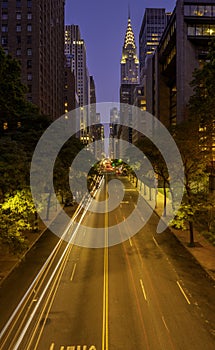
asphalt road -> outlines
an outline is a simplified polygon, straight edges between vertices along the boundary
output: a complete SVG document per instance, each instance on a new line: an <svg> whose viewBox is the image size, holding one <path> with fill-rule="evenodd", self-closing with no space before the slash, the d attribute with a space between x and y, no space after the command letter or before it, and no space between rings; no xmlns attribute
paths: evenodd
<svg viewBox="0 0 215 350"><path fill-rule="evenodd" d="M81 239L91 244L92 248L86 248L60 241L43 269L32 272L32 259L12 277L14 288L12 292L10 279L1 289L0 297L9 293L12 307L7 307L8 298L4 296L0 320L1 330L0 349L4 350L106 350L142 350L146 349L157 350L211 350L215 348L215 291L213 282L191 256L167 229L165 233L158 235L156 229L159 218L153 213L151 218L137 234L115 246L102 248L93 248L93 244L82 229ZM82 210L77 217L84 226L94 228L103 227L105 242L108 243L108 227L116 226L116 235L123 237L131 235L132 225L125 225L125 231L119 230L119 223L125 222L136 206L138 194L126 178L122 178L126 191L122 202L114 211L99 214ZM95 196L99 200L107 199L107 187L103 186ZM13 317L9 318L12 310L26 292L22 304ZM150 210L146 203L142 211ZM36 249L38 260L40 251L37 245ZM139 211L140 218L146 213ZM29 276L35 276L39 272L35 279ZM28 276L24 284L25 276ZM23 280L23 291L21 287Z"/></svg>

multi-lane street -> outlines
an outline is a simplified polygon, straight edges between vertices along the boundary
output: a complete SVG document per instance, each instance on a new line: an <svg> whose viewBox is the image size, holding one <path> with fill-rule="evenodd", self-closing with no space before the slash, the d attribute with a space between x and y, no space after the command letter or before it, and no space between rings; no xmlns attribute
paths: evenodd
<svg viewBox="0 0 215 350"><path fill-rule="evenodd" d="M23 288L23 295L17 298L16 286L21 278L18 270L13 280L14 290L10 294L12 307L5 305L1 305L2 312L0 318L1 330L0 346L1 350L104 350L170 350L212 350L215 346L214 330L215 292L213 283L196 262L171 234L169 230L162 234L155 234L159 218L153 213L151 218L136 235L117 245L108 248L108 228L116 225L116 235L125 236L125 232L118 231L119 223L125 221L136 205L138 193L126 177L120 177L126 189L124 197L117 209L98 214L90 211L90 201L88 210L78 210L75 215L80 224L96 228L103 227L106 248L86 248L60 240L43 266ZM97 190L96 199L103 200L107 198L108 180ZM12 285L8 282L0 291L0 296ZM128 237L132 229L128 224L126 228ZM74 230L72 226L64 234ZM81 239L89 239L86 234ZM6 309L11 310L9 315ZM77 228L75 235L79 234Z"/></svg>

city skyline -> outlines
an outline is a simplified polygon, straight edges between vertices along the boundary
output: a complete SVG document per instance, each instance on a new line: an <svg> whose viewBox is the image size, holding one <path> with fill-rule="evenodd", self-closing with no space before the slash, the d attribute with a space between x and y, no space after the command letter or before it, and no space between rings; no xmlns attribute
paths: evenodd
<svg viewBox="0 0 215 350"><path fill-rule="evenodd" d="M104 4L97 0L90 1L90 5L87 1L82 1L76 2L72 0L67 0L65 8L65 24L79 24L82 38L85 40L87 52L87 62L90 75L93 75L95 81L97 102L102 102L119 101L120 77L120 66L121 54L127 25L129 6L130 8L131 21L137 47L139 47L139 34L145 9L155 7L160 8L164 8L168 11L172 11L175 5L175 1L168 0L161 3L159 0L150 1L148 0L144 1L138 0L132 3L126 3L122 0L117 1L117 3L112 0Z"/></svg>

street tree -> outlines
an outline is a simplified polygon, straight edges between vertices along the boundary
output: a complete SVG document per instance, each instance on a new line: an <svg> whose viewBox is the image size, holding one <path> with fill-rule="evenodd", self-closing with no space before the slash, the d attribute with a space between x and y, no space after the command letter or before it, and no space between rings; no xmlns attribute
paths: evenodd
<svg viewBox="0 0 215 350"><path fill-rule="evenodd" d="M184 167L184 178L179 180L183 181L184 189L185 189L182 203L176 216L172 223L172 225L179 228L180 224L183 229L185 226L185 222L188 222L190 235L190 240L189 245L194 247L194 225L195 215L203 198L208 188L208 179L207 168L209 152L200 146L199 141L199 129L197 121L188 121L180 124L175 127L173 132L176 143L180 151Z"/></svg>
<svg viewBox="0 0 215 350"><path fill-rule="evenodd" d="M26 230L35 230L35 225L38 225L35 222L35 214L36 210L29 190L19 190L14 195L6 196L5 200L0 206L0 213L1 217L0 226L0 239L1 243L8 245L9 249L14 253L19 253L27 248L27 243L24 234Z"/></svg>
<svg viewBox="0 0 215 350"><path fill-rule="evenodd" d="M0 130L1 136L7 129L13 129L17 128L20 116L27 106L28 104L25 98L25 94L27 90L23 83L21 81L21 70L19 62L10 55L6 55L2 47L0 47L0 92L1 90L0 99Z"/></svg>

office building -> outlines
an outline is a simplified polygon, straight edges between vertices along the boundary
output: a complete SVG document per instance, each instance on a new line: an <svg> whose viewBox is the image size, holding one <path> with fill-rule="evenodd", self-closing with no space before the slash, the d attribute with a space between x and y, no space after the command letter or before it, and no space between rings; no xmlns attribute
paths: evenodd
<svg viewBox="0 0 215 350"><path fill-rule="evenodd" d="M75 89L77 93L79 101L79 106L83 112L80 118L80 137L85 144L89 137L87 127L87 123L89 123L90 111L86 108L82 108L90 104L90 79L88 71L87 64L86 46L84 41L81 37L80 29L78 25L65 25L65 48L66 64L71 70L74 74L75 78Z"/></svg>
<svg viewBox="0 0 215 350"><path fill-rule="evenodd" d="M131 23L131 20L129 16L128 21L127 28L122 51L121 66L121 77L120 98L120 102L124 103L133 104L133 91L136 85L139 84L139 61L137 55L137 48L135 43L135 39Z"/></svg>
<svg viewBox="0 0 215 350"><path fill-rule="evenodd" d="M147 82L146 86L147 90L146 94L147 98L147 110L155 112L155 116L167 126L174 125L186 120L188 113L188 104L190 96L194 93L190 83L193 78L193 73L195 68L199 68L207 56L208 50L208 43L215 35L215 0L210 0L206 1L196 0L188 1L178 0L155 53L154 57L150 59L146 70Z"/></svg>
<svg viewBox="0 0 215 350"><path fill-rule="evenodd" d="M1 44L7 54L9 53L20 61L21 67L21 74L22 82L28 87L27 99L39 107L40 112L49 116L53 119L60 117L64 111L64 14L64 9L65 1L63 0L30 0L23 1L19 0L3 0L0 4L1 9L0 22L0 26Z"/></svg>
<svg viewBox="0 0 215 350"><path fill-rule="evenodd" d="M135 41L134 33L132 28L130 16L129 15L128 22L122 51L121 66L121 75L120 98L120 103L128 105L132 105L134 101L134 91L135 87L139 84L139 60L137 56L137 49ZM127 107L124 109L121 105L120 116L122 122L124 118L128 119L129 127L122 128L121 137L126 140L132 143L132 128L129 126L132 126L132 122L131 118L127 116Z"/></svg>
<svg viewBox="0 0 215 350"><path fill-rule="evenodd" d="M140 76L143 77L144 75L144 70L146 58L148 55L152 55L156 49L158 45L170 15L166 12L164 8L146 8L143 19L139 35L139 49L140 71Z"/></svg>

